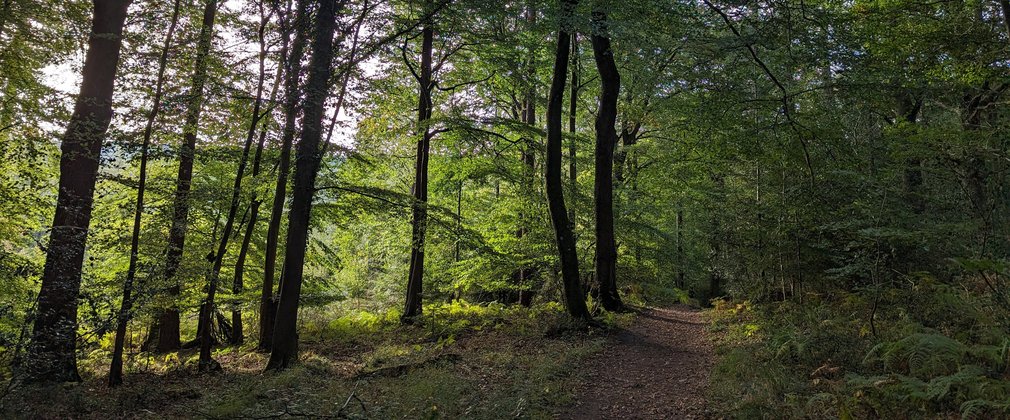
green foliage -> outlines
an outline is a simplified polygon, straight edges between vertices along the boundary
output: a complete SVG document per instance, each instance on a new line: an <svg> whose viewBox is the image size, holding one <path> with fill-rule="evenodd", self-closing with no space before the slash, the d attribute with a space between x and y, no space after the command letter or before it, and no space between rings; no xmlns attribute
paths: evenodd
<svg viewBox="0 0 1010 420"><path fill-rule="evenodd" d="M782 304L719 303L713 313L713 328L721 332L720 359L715 372L713 394L726 411L742 417L767 417L772 413L781 413L790 418L833 416L857 418L866 417L930 417L956 413L965 417L1003 415L1005 400L1010 384L1006 379L1009 340L1000 328L960 335L973 341L961 341L923 326L921 322L944 312L943 305L959 311L960 322L971 325L987 319L987 313L969 310L978 302L968 295L940 291L924 294L922 290L892 290L878 301L875 336L864 319L851 319L852 309L862 308L864 314L869 303L858 295L835 292L834 299L820 303L809 302L804 305ZM931 302L940 303L940 310L922 307L930 301L904 308L892 303L918 296L932 296Z"/></svg>
<svg viewBox="0 0 1010 420"><path fill-rule="evenodd" d="M720 333L721 358L712 392L729 417L996 417L1008 415L1007 379L1010 320L1010 233L1008 144L1006 21L999 2L895 0L744 2L582 1L572 18L561 23L555 1L450 1L431 18L437 27L432 117L421 127L417 120L418 7L414 2L348 3L338 26L348 29L358 12L367 12L358 63L339 56L334 66L351 66L344 106L317 180L299 318L301 339L310 349L301 368L254 382L247 378L205 379L227 392L193 397L205 416L297 415L315 407L282 406L282 401L306 401L330 409L357 391L348 379L327 385L319 377L423 362L491 336L508 351L482 349L471 357L492 367L469 372L449 362L425 365L403 378L376 378L367 397L390 404L345 412L364 417L430 417L547 416L543 408L568 399L564 370L598 345L595 339L541 342L545 335L569 338L583 326L563 315L555 236L543 197L543 120L556 31L561 24L581 34L573 70L581 77L572 133L565 132L565 186L585 285L595 274L594 138L599 88L587 35L601 33L590 21L592 9L605 10L622 81L614 178L619 288L627 304L713 304L713 330ZM268 2L225 2L210 58L208 93L199 134L185 252L176 277L164 277L165 240L171 223L182 121L201 10L199 2L183 2L181 31L170 46L165 103L154 127L134 318L129 330L128 371L173 377L189 368L192 353L169 359L137 352L151 321L163 308L181 308L184 339L194 337L197 310L230 200L257 79L259 11L278 13ZM88 35L88 2L3 1L0 12L0 372L7 379L28 335L57 192L59 138L75 90L51 79L63 68L72 74ZM103 151L79 298L81 366L89 380L103 374L127 265L142 130L150 109L155 67L171 1L134 3L118 74L115 118ZM231 291L239 237L226 248L219 310L242 309L249 334L258 316L268 216L279 159L280 108L276 97L268 106L262 174L243 181L239 213L248 212L253 194L264 203L252 232L242 291ZM412 328L398 324L409 262L417 132L431 130L424 274L425 313ZM267 80L280 63L280 16L265 24ZM215 353L246 376L262 360L245 345ZM59 402L70 416L98 411L84 390L70 389ZM116 395L118 407L142 407L160 398L127 391ZM303 380L328 391L326 396L306 395L296 387ZM332 355L344 345L361 345L350 361ZM598 319L610 327L626 321L622 315L603 313ZM348 32L337 39L340 54L352 51ZM490 401L471 401L473 389L489 390ZM514 305L532 292L533 308ZM165 292L181 285L178 298ZM532 108L535 122L521 116Z"/></svg>
<svg viewBox="0 0 1010 420"><path fill-rule="evenodd" d="M605 340L591 332L575 332L548 339L543 332L563 328L569 320L557 305L537 306L528 312L500 305L477 305L460 302L426 307L424 313L442 318L437 325L399 326L396 312L382 315L352 309L304 319L300 365L279 373L261 373L265 355L247 348L221 349L213 356L226 366L224 374L194 375L195 365L186 366L170 356L141 355L128 364L128 383L113 390L97 387L67 385L44 390L17 388L0 400L0 416L64 417L69 416L99 417L116 413L149 410L163 416L241 417L334 415L335 411L352 418L426 417L498 417L503 411L519 417L548 418L559 408L569 404L580 373L576 368L583 360L601 350ZM81 362L86 374L99 373L106 367L108 353L97 352ZM182 359L197 358L196 349L182 352ZM450 333L454 340L434 334ZM42 404L46 394L56 396Z"/></svg>
<svg viewBox="0 0 1010 420"><path fill-rule="evenodd" d="M890 372L905 373L914 376L928 379L932 377L951 374L960 369L959 363L968 353L966 346L957 341L941 335L917 333L903 338L895 342L888 342L879 344L869 351L865 363L881 363L885 370Z"/></svg>

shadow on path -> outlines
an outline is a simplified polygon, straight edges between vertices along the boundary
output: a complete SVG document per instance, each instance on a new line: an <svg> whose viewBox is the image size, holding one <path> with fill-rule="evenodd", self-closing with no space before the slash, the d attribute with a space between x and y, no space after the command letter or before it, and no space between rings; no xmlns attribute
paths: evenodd
<svg viewBox="0 0 1010 420"><path fill-rule="evenodd" d="M586 362L582 368L587 372L587 381L576 393L576 404L560 418L571 419L702 419L707 417L705 398L710 372L714 364L714 353L700 311L685 305L676 305L669 308L651 308L641 310L631 327L618 331L603 351Z"/></svg>

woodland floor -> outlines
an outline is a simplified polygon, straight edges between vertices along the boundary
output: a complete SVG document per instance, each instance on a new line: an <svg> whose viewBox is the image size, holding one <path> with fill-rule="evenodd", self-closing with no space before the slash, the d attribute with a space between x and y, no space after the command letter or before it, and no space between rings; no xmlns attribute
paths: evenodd
<svg viewBox="0 0 1010 420"><path fill-rule="evenodd" d="M80 361L85 382L20 388L0 387L0 418L330 418L418 418L649 419L658 418L697 419L711 416L706 406L707 385L715 357L702 312L683 304L663 309L643 309L635 316L620 315L614 319L615 329L601 334L598 329L557 331L567 317L561 311L468 313L456 316L472 323L449 333L453 318L423 327L401 327L397 323L358 334L342 335L318 330L306 336L300 365L280 373L263 373L266 354L252 351L251 345L218 349L215 354L225 371L208 375L194 372L196 354L192 350L170 355L132 354L125 385L113 390L104 385L106 358L99 356Z"/></svg>
<svg viewBox="0 0 1010 420"><path fill-rule="evenodd" d="M669 308L657 308L643 309L632 324L618 331L612 338L612 343L586 361L587 380L576 393L575 404L563 419L698 419L710 417L710 413L706 406L706 392L710 373L715 363L712 343L707 336L706 323L700 311L686 305L676 305Z"/></svg>

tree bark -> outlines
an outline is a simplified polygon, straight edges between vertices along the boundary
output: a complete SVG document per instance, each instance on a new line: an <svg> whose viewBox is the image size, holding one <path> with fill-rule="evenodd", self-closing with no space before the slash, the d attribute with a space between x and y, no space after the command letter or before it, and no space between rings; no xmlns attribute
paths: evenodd
<svg viewBox="0 0 1010 420"><path fill-rule="evenodd" d="M594 30L591 38L596 64L601 80L600 107L596 121L595 174L594 190L596 221L596 268L595 273L601 303L604 309L611 311L621 309L623 305L616 286L616 265L617 253L614 233L613 178L614 150L617 136L616 131L617 102L620 89L620 78L607 32L607 14L600 9L591 13Z"/></svg>
<svg viewBox="0 0 1010 420"><path fill-rule="evenodd" d="M677 211L676 219L677 231L677 240L676 240L678 273L677 278L677 287L683 290L686 288L685 279L683 239L684 223L684 211L681 205Z"/></svg>
<svg viewBox="0 0 1010 420"><path fill-rule="evenodd" d="M213 28L218 6L218 0L208 0L205 4L194 69L192 77L183 132L183 142L179 152L179 165L174 202L173 218L168 241L168 249L166 257L165 279L176 283L168 290L173 303L163 311L157 323L158 329L158 341L155 351L160 353L178 350L181 346L180 335L180 317L179 310L174 301L179 295L181 288L176 275L182 259L188 225L188 216L190 208L189 194L191 189L196 139L203 102L204 92L207 76L207 63L213 37Z"/></svg>
<svg viewBox="0 0 1010 420"><path fill-rule="evenodd" d="M427 221L427 203L428 161L430 148L431 132L428 124L432 114L432 106L431 92L433 87L432 78L432 57L434 30L430 17L425 23L422 30L422 44L420 74L415 75L419 85L418 119L417 132L418 137L415 170L415 181L413 195L414 202L412 206L412 237L409 273L404 311L401 317L402 322L409 323L422 313L423 278Z"/></svg>
<svg viewBox="0 0 1010 420"><path fill-rule="evenodd" d="M244 290L244 274L245 264L255 228L259 220L259 212L262 202L254 188L250 201L250 216L236 262L234 273L233 292L236 296ZM258 179L261 173L262 157L267 137L270 120L268 111L263 113L256 121L262 123L256 151L253 160L252 179ZM241 311L236 309L232 313L233 344L239 344L244 341L243 325L241 321ZM274 104L282 80L283 65L279 65L277 69L269 98L269 103ZM282 37L282 44L279 62L284 63L286 59L287 49L287 37ZM261 52L265 53L265 45L261 36ZM261 60L261 72L263 69Z"/></svg>
<svg viewBox="0 0 1010 420"><path fill-rule="evenodd" d="M922 167L921 169L922 161L918 158L909 158L906 162L906 168L904 172L904 180L905 194L910 207L915 214L922 214L925 210L925 201L921 194L921 186L923 182ZM904 93L898 99L898 111L899 117L909 124L915 124L922 106L922 101L909 93Z"/></svg>
<svg viewBox="0 0 1010 420"><path fill-rule="evenodd" d="M536 115L537 111L536 98L536 65L535 61L536 53L535 48L531 47L528 52L528 60L526 66L527 75L526 80L527 86L523 103L522 122L532 129L536 128ZM522 153L522 159L526 170L525 179L526 183L525 188L530 193L534 193L536 182L536 170L535 166L536 148L536 136L531 136L527 141ZM519 304L524 307L531 307L533 295L531 280L534 270L527 266L521 266L516 273L516 285L518 289ZM522 239L529 231L530 213L527 209L519 213L519 227L517 231L517 239ZM532 32L536 23L536 12L532 4L527 4L526 18Z"/></svg>
<svg viewBox="0 0 1010 420"><path fill-rule="evenodd" d="M285 250L285 270L278 307L272 350L267 366L267 370L282 370L296 363L298 356L297 318L313 196L315 191L315 182L321 160L322 123L324 115L333 54L333 37L335 29L336 2L332 0L320 0L316 20L312 50L303 110L302 133L297 149L292 205L289 214L289 224Z"/></svg>
<svg viewBox="0 0 1010 420"><path fill-rule="evenodd" d="M122 41L122 36L129 0L94 0L92 26L82 74L80 93L76 101L73 114L61 142L59 193L43 274L32 338L26 361L27 382L49 382L80 381L76 363L77 313L83 260L92 211L93 199L103 142L113 115L112 100Z"/></svg>
<svg viewBox="0 0 1010 420"><path fill-rule="evenodd" d="M260 336L258 347L259 351L270 351L273 341L273 330L277 308L277 301L274 291L274 279L281 225L284 213L284 205L287 195L287 188L293 140L295 135L299 106L301 66L309 24L307 8L308 1L298 1L294 17L293 27L286 29L285 37L290 36L290 32L294 30L294 37L285 65L284 125L282 135L277 177L266 241L263 285L261 291L259 328Z"/></svg>
<svg viewBox="0 0 1010 420"><path fill-rule="evenodd" d="M260 52L259 74L252 114L252 118L247 133L233 186L229 209L227 215L217 251L213 255L213 265L208 277L207 294L200 313L201 317L199 322L203 327L197 327L200 334L200 353L198 367L200 371L220 370L220 365L211 357L211 348L214 342L211 325L213 315L217 312L215 299L224 258L231 237L241 198L242 184L257 126L261 117L262 96L265 76L265 49L264 34L266 23L265 16L259 28ZM237 321L239 332L241 328L241 313L233 314L233 321ZM241 292L241 283L232 283L236 293ZM241 342L241 338L232 334L230 338L234 342Z"/></svg>
<svg viewBox="0 0 1010 420"><path fill-rule="evenodd" d="M568 33L567 24L563 23L558 33L556 53L547 111L547 140L545 169L546 189L549 210L555 233L561 265L565 304L570 316L579 319L590 319L580 281L577 250L571 222L565 204L562 180L562 123L563 101L572 36ZM566 22L573 12L577 4L575 0L565 0L561 2L562 14L561 22Z"/></svg>
<svg viewBox="0 0 1010 420"><path fill-rule="evenodd" d="M569 209L568 217L574 232L574 226L576 217L575 202L578 190L577 179L577 144L575 135L577 134L577 113L579 93L581 89L580 82L578 36L574 31L571 35L571 86L569 110L569 131L571 135L568 146L569 157L568 178L569 176L570 193L569 197L573 204Z"/></svg>
<svg viewBox="0 0 1010 420"><path fill-rule="evenodd" d="M709 238L710 248L710 267L708 291L706 306L711 305L712 300L722 295L722 275L720 261L722 258L722 248L723 242L722 221L718 212L712 212ZM710 177L714 187L716 200L721 201L726 199L726 190L725 177L720 174L711 174Z"/></svg>
<svg viewBox="0 0 1010 420"><path fill-rule="evenodd" d="M131 240L130 255L127 274L123 289L123 293L120 310L118 316L116 333L108 381L109 385L113 387L121 384L123 380L123 355L127 325L130 319L133 302L133 291L139 254L139 243L146 187L148 158L150 142L155 122L161 108L168 58L180 14L181 0L175 0L168 30L161 51L152 108L148 115L142 142L138 184L137 202L135 206Z"/></svg>

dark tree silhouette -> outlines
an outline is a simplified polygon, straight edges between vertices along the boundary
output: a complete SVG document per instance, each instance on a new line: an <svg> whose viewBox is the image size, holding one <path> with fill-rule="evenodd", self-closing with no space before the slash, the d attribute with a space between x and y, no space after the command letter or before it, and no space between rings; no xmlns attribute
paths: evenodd
<svg viewBox="0 0 1010 420"><path fill-rule="evenodd" d="M333 54L333 37L335 30L336 5L334 0L319 0L312 46L312 52L306 84L301 137L297 147L291 209L289 213L285 253L284 280L281 285L281 292L274 331L272 350L267 366L267 370L282 370L296 363L298 358L297 318L313 196L315 191L315 182L321 159L322 124L325 110L325 102L328 95L328 82L332 72L331 65Z"/></svg>
<svg viewBox="0 0 1010 420"><path fill-rule="evenodd" d="M594 188L596 224L596 267L595 272L600 302L606 310L618 310L623 306L616 285L616 265L617 253L614 229L613 186L614 151L617 137L616 130L617 104L620 87L620 75L616 65L608 33L606 12L596 9L592 14L593 32L591 39L595 59L601 82L600 105L595 125L596 133L595 162L595 181Z"/></svg>
<svg viewBox="0 0 1010 420"><path fill-rule="evenodd" d="M410 261L405 305L401 320L408 323L422 313L423 278L427 221L428 171L428 158L430 149L431 133L428 123L431 117L433 108L431 96L433 87L432 78L432 57L434 30L429 16L422 29L422 39L421 62L419 73L415 72L414 75L419 84L418 121L416 136L418 137L416 157L412 212L412 236Z"/></svg>
<svg viewBox="0 0 1010 420"><path fill-rule="evenodd" d="M561 264L564 292L564 300L568 311L574 318L585 319L590 318L581 286L576 245L571 222L566 209L562 179L562 122L563 102L572 37L568 31L565 17L571 16L577 4L574 0L568 0L561 3L563 25L558 34L552 82L549 94L547 113L547 148L545 177L549 209L558 247Z"/></svg>
<svg viewBox="0 0 1010 420"><path fill-rule="evenodd" d="M194 68L192 76L183 131L183 142L179 154L179 166L174 200L172 225L169 234L165 271L165 278L176 283L169 288L169 296L174 300L180 295L181 288L176 275L182 259L188 225L188 218L191 205L189 197L192 183L196 140L203 103L205 87L207 80L208 57L210 53L213 36L213 30L218 7L218 0L207 0L204 9ZM157 334L158 340L154 351L167 352L177 350L181 347L180 334L180 316L178 307L173 301L171 306L163 310L157 323Z"/></svg>
<svg viewBox="0 0 1010 420"><path fill-rule="evenodd" d="M293 16L282 16L282 28L285 40L293 34L290 50L282 53L285 65L284 98L283 102L284 122L281 138L281 147L277 171L277 179L268 227L265 254L263 286L261 290L259 327L260 331L258 347L260 351L270 351L273 341L273 331L277 306L277 301L274 291L274 279L281 226L283 218L290 168L290 157L296 130L299 107L301 66L309 24L307 8L307 1L298 1Z"/></svg>
<svg viewBox="0 0 1010 420"><path fill-rule="evenodd" d="M181 0L175 0L169 26L159 58L159 64L152 107L147 119L142 142L137 195L137 200L135 206L127 276L124 283L122 300L117 322L116 333L108 381L110 386L116 386L122 383L123 356L127 326L130 319L133 302L134 285L137 269L142 218L147 178L147 168L151 138L156 119L161 109L168 58L180 15Z"/></svg>
<svg viewBox="0 0 1010 420"><path fill-rule="evenodd" d="M61 142L59 191L38 301L37 314L26 361L27 380L37 382L80 381L76 360L78 295L80 291L82 267L86 242L90 225L94 194L103 142L113 115L112 100L122 41L122 36L129 0L94 0L91 32L82 73L82 82L73 113Z"/></svg>

